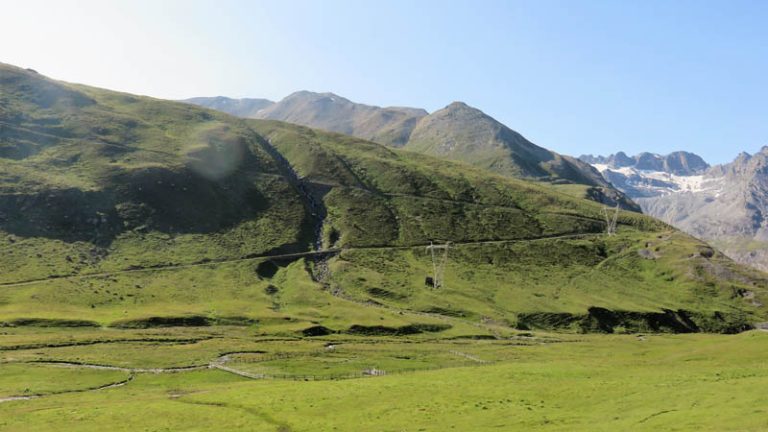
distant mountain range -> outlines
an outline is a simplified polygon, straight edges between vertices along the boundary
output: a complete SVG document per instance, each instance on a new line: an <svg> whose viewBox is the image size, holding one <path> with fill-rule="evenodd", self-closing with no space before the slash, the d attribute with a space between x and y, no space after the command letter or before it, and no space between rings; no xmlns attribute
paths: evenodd
<svg viewBox="0 0 768 432"><path fill-rule="evenodd" d="M644 152L632 158L621 152L606 157L589 155L579 157L584 161L590 163L602 173L605 178L639 204L644 212L671 224L693 235L711 242L717 246L725 253L739 261L768 271L768 146L753 155L742 153L732 162L724 165L710 166L700 157L690 152L677 152L663 156Z"/></svg>
<svg viewBox="0 0 768 432"><path fill-rule="evenodd" d="M262 99L195 98L184 101L242 117L277 120L354 136L386 145L452 160L463 161L502 175L543 181L558 184L578 184L588 186L580 192L586 197L611 205L619 203L626 209L639 210L638 206L614 188L592 166L574 157L564 156L536 145L518 133L479 110L461 102L453 102L444 108L431 113L419 108L399 107L380 107L356 103L335 94L298 91L275 103L265 102L263 107L255 111L243 109L254 101L261 103Z"/></svg>
<svg viewBox="0 0 768 432"><path fill-rule="evenodd" d="M218 96L220 97L201 97L188 99L187 102L197 105L203 106L230 114L235 116L251 118L255 116L257 112L274 104L274 102L267 99L250 98L236 99Z"/></svg>
<svg viewBox="0 0 768 432"><path fill-rule="evenodd" d="M629 157L623 152L619 152L606 157L600 156L584 155L580 156L580 159L591 164L602 164L614 168L630 167L641 170L661 171L677 175L692 175L703 171L711 167L699 156L689 152L681 151L677 151L664 156L647 152L641 153L633 157Z"/></svg>

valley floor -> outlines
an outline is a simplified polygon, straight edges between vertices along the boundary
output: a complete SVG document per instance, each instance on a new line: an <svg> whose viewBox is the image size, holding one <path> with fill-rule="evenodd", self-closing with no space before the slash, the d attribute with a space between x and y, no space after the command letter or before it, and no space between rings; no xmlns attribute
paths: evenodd
<svg viewBox="0 0 768 432"><path fill-rule="evenodd" d="M768 333L756 331L733 335L596 335L521 333L504 340L430 339L426 334L407 338L332 336L316 338L283 338L259 336L247 327L172 328L137 330L93 329L35 329L18 327L0 329L0 431L58 430L111 431L241 430L246 431L472 431L499 430L592 431L641 430L756 431L768 429L768 363Z"/></svg>

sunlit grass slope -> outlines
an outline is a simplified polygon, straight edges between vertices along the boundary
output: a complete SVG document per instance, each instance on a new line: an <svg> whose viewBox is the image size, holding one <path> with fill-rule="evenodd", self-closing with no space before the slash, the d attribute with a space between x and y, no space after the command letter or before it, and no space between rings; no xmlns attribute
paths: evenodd
<svg viewBox="0 0 768 432"><path fill-rule="evenodd" d="M110 325L120 328L151 326L238 324L294 332L316 327L328 332L368 332L399 333L429 330L446 335L466 332L461 326L483 322L506 328L566 328L581 331L739 331L764 318L765 279L761 273L739 267L700 242L650 218L631 212L621 212L617 237L602 236L605 225L600 204L540 184L491 174L475 167L390 148L350 137L271 121L243 120L197 107L54 81L31 71L0 64L0 322L18 326ZM451 242L444 288L432 289L424 283L433 266L423 247L431 242ZM329 257L302 256L270 262L268 255L311 251L319 226L322 246L338 253Z"/></svg>
<svg viewBox="0 0 768 432"><path fill-rule="evenodd" d="M647 313L684 310L673 321L691 319L700 329L736 331L743 323L763 319L762 297L766 286L761 273L742 268L699 241L648 217L630 212L620 212L618 236L602 236L605 224L600 204L538 184L498 176L464 165L391 149L347 137L276 122L253 121L254 128L280 150L307 182L323 192L328 214L324 229L326 245L352 248L331 261L332 289L360 301L462 317L497 320L512 325L579 328L585 330L601 328L601 309L639 314L608 317L612 328L635 330L647 328ZM430 241L454 243L447 262L445 288L433 290L425 287L425 277L433 275L432 260L423 246ZM359 246L404 246L371 250ZM589 315L585 321L573 315ZM668 330L677 324L661 324Z"/></svg>

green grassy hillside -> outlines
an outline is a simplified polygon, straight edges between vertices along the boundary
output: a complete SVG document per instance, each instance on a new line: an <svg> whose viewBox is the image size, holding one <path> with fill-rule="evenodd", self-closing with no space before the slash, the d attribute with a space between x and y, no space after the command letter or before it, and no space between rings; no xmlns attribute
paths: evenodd
<svg viewBox="0 0 768 432"><path fill-rule="evenodd" d="M739 331L764 318L765 280L762 274L739 267L701 243L637 213L621 212L618 236L605 237L601 205L545 185L491 174L478 168L395 149L353 138L273 121L243 120L197 107L53 81L29 70L0 66L0 321L16 326L105 325L126 328L180 325L255 324L276 332L306 331L395 334L433 332L443 335L504 332L514 328L565 328L580 331ZM424 247L431 242L452 242L442 289L425 285L433 265ZM309 254L314 248L328 251L319 255Z"/></svg>
<svg viewBox="0 0 768 432"><path fill-rule="evenodd" d="M535 238L547 235L603 232L604 222L599 204L558 192L550 187L533 182L499 176L462 164L389 148L343 135L327 133L279 122L251 121L251 125L285 156L298 174L313 188L323 195L329 214L326 237L334 230L338 232L341 246L424 244L432 239L459 241ZM622 222L643 229L665 229L663 224L637 214L622 213Z"/></svg>
<svg viewBox="0 0 768 432"><path fill-rule="evenodd" d="M277 122L253 122L253 127L283 153L310 188L322 191L328 215L324 225L325 246L349 248L330 261L331 271L326 285L352 299L399 308L440 313L480 320L496 320L512 325L601 329L600 308L636 314L607 317L614 328L647 329L648 321L661 320L665 329L686 329L688 317L703 329L715 330L718 326L703 316L728 316L724 329L763 315L760 298L766 284L761 273L739 267L708 246L649 217L630 212L620 212L618 236L603 236L605 225L600 204L535 183L498 176L460 164L391 149L345 137ZM446 289L432 290L424 286L425 276L432 274L432 262L423 246L433 240L454 241L446 271ZM664 317L643 315L664 310L684 312L668 323Z"/></svg>
<svg viewBox="0 0 768 432"><path fill-rule="evenodd" d="M152 265L171 262L196 262L204 259L229 258L293 246L302 250L306 248L306 216L301 198L260 142L260 136L230 117L186 105L54 82L31 72L5 66L0 69L0 164L0 223L6 235L0 236L0 248L4 249L1 277L6 281L32 276L125 268L132 265Z"/></svg>
<svg viewBox="0 0 768 432"><path fill-rule="evenodd" d="M592 189L574 185L549 186L492 174L479 168L280 122L238 119L193 106L54 81L33 72L0 64L0 431L57 430L251 430L255 431L452 430L765 430L766 333L748 328L766 320L768 281L763 273L736 265L711 247L654 219L632 212L619 213L617 235L606 236L602 206L585 198ZM435 274L428 244L450 242L441 286L426 283ZM738 335L663 333L734 333Z"/></svg>

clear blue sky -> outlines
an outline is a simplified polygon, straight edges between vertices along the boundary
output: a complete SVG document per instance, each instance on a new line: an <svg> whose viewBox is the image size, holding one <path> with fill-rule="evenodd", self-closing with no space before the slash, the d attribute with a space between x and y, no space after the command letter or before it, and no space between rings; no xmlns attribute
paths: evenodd
<svg viewBox="0 0 768 432"><path fill-rule="evenodd" d="M768 143L768 1L543 0L521 1L332 1L68 1L0 1L0 61L33 68L55 78L165 98L219 95L278 99L296 90L331 91L359 102L380 105L407 105L436 110L457 99L476 106L543 146L566 154L690 150L713 162L728 162L741 150L753 152Z"/></svg>

